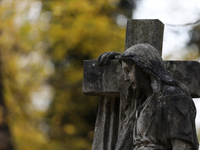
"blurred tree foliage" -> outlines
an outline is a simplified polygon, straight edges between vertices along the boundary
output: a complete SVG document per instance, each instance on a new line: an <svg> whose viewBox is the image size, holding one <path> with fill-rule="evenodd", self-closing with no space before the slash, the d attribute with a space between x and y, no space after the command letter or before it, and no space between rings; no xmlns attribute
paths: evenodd
<svg viewBox="0 0 200 150"><path fill-rule="evenodd" d="M28 1L20 0L0 0L0 7L1 22L0 27L0 47L2 67L2 73L3 93L7 110L6 125L8 123L13 140L13 143L16 150L38 150L42 149L55 150L87 150L91 149L95 119L98 102L98 97L88 97L82 94L83 59L95 59L102 53L106 51L123 51L125 38L125 29L117 25L117 20L119 15L123 15L130 18L135 4L129 0L68 0L64 1L60 0L48 0L38 1L32 0Z"/></svg>
<svg viewBox="0 0 200 150"><path fill-rule="evenodd" d="M78 149L82 150L91 149L91 145L93 137L93 133L96 113L95 110L98 103L97 98L87 97L82 94L82 88L81 88L83 73L83 60L88 59L95 59L102 53L106 51L123 51L124 45L125 30L118 27L115 21L119 9L117 7L120 2L115 0L111 1L105 1L99 0L95 1L87 0L72 0L63 3L59 1L55 1L50 3L44 1L43 14L51 12L52 19L50 21L51 27L46 33L45 43L50 46L46 49L49 56L50 56L55 68L54 72L50 77L48 81L54 89L54 97L49 109L46 120L49 127L49 134L50 140L57 142L59 149L69 149L74 150Z"/></svg>
<svg viewBox="0 0 200 150"><path fill-rule="evenodd" d="M33 18L31 18L31 10L36 6L41 6L42 2L26 1L20 0L16 1L6 0L2 0L0 4L0 14L1 18L0 31L0 41L1 67L3 96L7 109L7 117L5 121L9 126L11 134L13 139L13 143L16 150L26 149L29 150L41 149L46 147L47 138L43 135L39 127L40 123L44 116L46 112L42 111L38 111L36 107L33 104L33 100L32 96L34 92L38 92L42 86L44 86L45 79L49 76L45 71L44 65L47 60L46 53L38 48L40 43L43 39L42 35L39 30L38 25L40 21Z"/></svg>

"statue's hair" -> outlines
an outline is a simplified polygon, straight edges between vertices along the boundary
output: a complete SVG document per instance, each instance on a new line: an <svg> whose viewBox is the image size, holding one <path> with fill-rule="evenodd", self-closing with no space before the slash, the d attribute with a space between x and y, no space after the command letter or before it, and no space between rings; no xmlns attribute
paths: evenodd
<svg viewBox="0 0 200 150"><path fill-rule="evenodd" d="M166 84L180 87L188 96L190 95L189 92L188 88L182 83L178 81L171 76L167 70L164 65L163 60L157 50L152 45L144 43L145 44L137 44L127 49L125 52L120 55L119 60L119 61L123 61L127 63L133 63L140 67L142 70L157 80L158 84L162 84L162 83ZM160 85L158 90L160 91L161 86Z"/></svg>

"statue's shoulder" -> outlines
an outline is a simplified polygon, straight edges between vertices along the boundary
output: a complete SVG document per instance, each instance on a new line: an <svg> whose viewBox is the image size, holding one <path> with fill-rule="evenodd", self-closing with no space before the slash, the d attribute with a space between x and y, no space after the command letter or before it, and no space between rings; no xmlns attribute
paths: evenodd
<svg viewBox="0 0 200 150"><path fill-rule="evenodd" d="M180 87L176 86L168 85L164 85L162 91L162 95L165 96L172 96L172 97L176 95L181 95L186 96L185 92L183 92L183 91Z"/></svg>
<svg viewBox="0 0 200 150"><path fill-rule="evenodd" d="M183 91L180 87L177 86L165 85L162 90L162 96L160 100L162 103L163 101L165 105L166 103L165 107L166 107L166 105L169 110L173 109L173 110L175 109L179 111L180 112L182 112L182 114L187 114L189 110L189 108L191 105L191 103L192 99L184 92Z"/></svg>
<svg viewBox="0 0 200 150"><path fill-rule="evenodd" d="M159 107L161 107L166 110L163 111L166 113L166 116L170 115L174 116L171 118L176 117L187 116L190 110L189 109L191 105L191 101L190 96L189 98L185 92L183 92L183 91L180 87L176 86L167 85L163 87L162 93L162 97L160 99L162 105Z"/></svg>
<svg viewBox="0 0 200 150"><path fill-rule="evenodd" d="M161 94L162 92L161 96L162 94L161 99L161 101L164 101L171 105L171 103L174 103L175 105L179 103L184 103L188 105L188 104L191 99L180 87L176 86L168 85L164 85Z"/></svg>

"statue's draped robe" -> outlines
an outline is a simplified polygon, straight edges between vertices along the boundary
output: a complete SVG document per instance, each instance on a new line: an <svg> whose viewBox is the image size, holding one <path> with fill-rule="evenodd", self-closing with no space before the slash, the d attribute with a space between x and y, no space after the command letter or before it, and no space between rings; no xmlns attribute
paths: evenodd
<svg viewBox="0 0 200 150"><path fill-rule="evenodd" d="M108 149L123 150L156 150L160 149L164 150L168 149L172 149L172 140L176 139L184 142L190 144L193 150L198 150L198 144L195 126L195 122L196 110L193 102L189 95L189 91L186 86L172 77L165 67L163 61L158 52L154 47L149 44L136 44L128 49L120 55L119 60L131 62L138 66L151 77L152 81L151 82L153 92L153 96L147 99L144 94L141 94L141 91L137 91L129 92L126 96L124 87L121 95L123 100L118 103L112 100L105 101L101 101L103 105L100 107L97 122L95 129L95 136L92 150L104 150ZM128 103L131 98L132 102ZM123 116L125 112L126 116ZM109 111L114 110L116 111Z"/></svg>
<svg viewBox="0 0 200 150"><path fill-rule="evenodd" d="M139 149L146 150L155 150L160 149L165 150L172 149L171 139L178 139L188 143L193 146L193 149L196 150L198 149L198 143L196 134L195 123L196 109L192 99L187 96L179 87L173 86L165 85L160 92L159 92L154 96L148 100L142 101L142 98L135 100L135 108L129 108L126 113L126 118L123 124L123 126L118 139L117 144L115 149L118 150L141 150Z"/></svg>

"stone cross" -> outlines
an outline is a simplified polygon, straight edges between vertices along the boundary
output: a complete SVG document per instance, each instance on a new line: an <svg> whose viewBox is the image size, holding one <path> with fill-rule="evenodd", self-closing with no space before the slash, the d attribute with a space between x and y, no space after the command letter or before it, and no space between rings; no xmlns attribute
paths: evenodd
<svg viewBox="0 0 200 150"><path fill-rule="evenodd" d="M100 101L98 113L96 121L94 139L93 143L92 150L111 150L115 149L116 143L122 127L122 124L125 118L125 111L130 105L128 97L127 99L128 84L124 82L123 71L121 68L121 66L117 60L112 60L108 65L102 66L97 66L97 60L84 60L84 66L83 93L89 96L102 96ZM162 56L162 45L164 25L158 20L128 20L127 25L125 46L125 50L134 45L140 43L148 43L155 47L159 52ZM165 61L165 65L168 70L174 78L185 84L189 89L192 97L196 98L200 97L200 66L199 62L193 61Z"/></svg>

